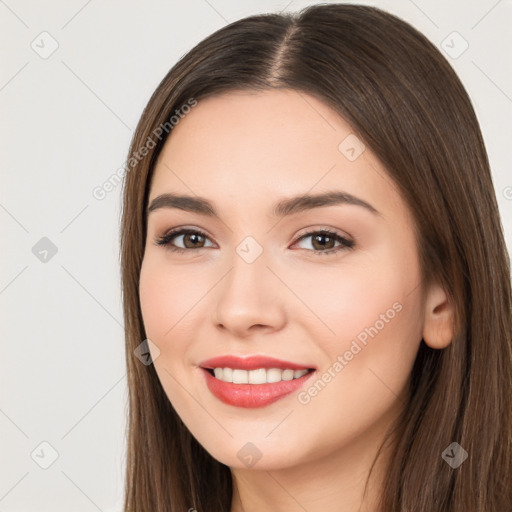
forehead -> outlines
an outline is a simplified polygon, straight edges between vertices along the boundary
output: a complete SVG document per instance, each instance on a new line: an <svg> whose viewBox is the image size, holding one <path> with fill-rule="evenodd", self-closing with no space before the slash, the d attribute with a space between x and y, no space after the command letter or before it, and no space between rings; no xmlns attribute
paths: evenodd
<svg viewBox="0 0 512 512"><path fill-rule="evenodd" d="M171 156L174 160L179 160L181 155L194 149L194 158L199 159L214 160L220 158L225 162L237 159L247 160L244 169L253 162L269 160L295 160L299 161L306 155L312 159L311 149L320 158L338 153L336 141L340 141L352 131L349 125L331 109L315 98L302 92L287 90L271 90L260 92L231 92L201 100L173 129L166 143L164 152ZM187 160L193 155L187 154Z"/></svg>
<svg viewBox="0 0 512 512"><path fill-rule="evenodd" d="M385 169L373 153L356 136L351 126L333 110L316 98L303 92L288 90L272 90L261 92L231 92L201 100L174 127L158 159L153 175L150 198L168 191L209 196L222 202L229 197L238 202L257 200L261 203L274 197L329 190L344 190L355 195L376 199L384 194L391 198L397 194L393 183Z"/></svg>

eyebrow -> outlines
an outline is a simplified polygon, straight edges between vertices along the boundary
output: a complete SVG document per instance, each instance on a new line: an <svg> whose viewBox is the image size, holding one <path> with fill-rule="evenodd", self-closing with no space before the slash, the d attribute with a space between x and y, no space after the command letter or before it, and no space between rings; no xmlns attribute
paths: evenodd
<svg viewBox="0 0 512 512"><path fill-rule="evenodd" d="M369 203L357 197L342 191L328 191L330 192L315 194L304 194L289 198L285 198L274 204L271 211L273 216L278 217L284 217L316 208L335 205L353 205L363 207L375 215L381 214ZM148 214L160 208L174 208L211 217L219 218L219 214L213 204L208 200L199 196L178 195L171 193L166 193L158 196L153 199L147 209Z"/></svg>

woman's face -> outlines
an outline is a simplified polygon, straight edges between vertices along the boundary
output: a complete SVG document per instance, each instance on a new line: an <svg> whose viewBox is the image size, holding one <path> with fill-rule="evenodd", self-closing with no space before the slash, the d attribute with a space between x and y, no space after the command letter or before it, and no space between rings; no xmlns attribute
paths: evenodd
<svg viewBox="0 0 512 512"><path fill-rule="evenodd" d="M309 463L337 453L357 461L364 449L378 440L402 406L408 380L421 339L423 322L421 274L411 215L388 174L369 148L364 148L348 124L322 102L302 92L275 90L262 93L231 93L202 100L175 126L159 157L150 189L147 237L140 279L140 298L144 324L156 370L168 398L192 434L214 458L234 468L278 469ZM187 231L167 238L167 245L155 243L177 228ZM166 199L165 194L190 197L190 201ZM295 200L296 196L323 196L327 198Z"/></svg>

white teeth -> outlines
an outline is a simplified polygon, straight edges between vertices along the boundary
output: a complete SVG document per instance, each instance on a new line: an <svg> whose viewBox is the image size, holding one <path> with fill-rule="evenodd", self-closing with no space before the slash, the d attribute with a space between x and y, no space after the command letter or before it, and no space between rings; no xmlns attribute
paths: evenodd
<svg viewBox="0 0 512 512"><path fill-rule="evenodd" d="M282 370L278 369L267 369L266 372L266 379L267 383L271 383L280 382L282 379Z"/></svg>
<svg viewBox="0 0 512 512"><path fill-rule="evenodd" d="M222 373L221 377L216 377L227 382L233 382L233 370L230 368L225 368L222 370L221 368Z"/></svg>
<svg viewBox="0 0 512 512"><path fill-rule="evenodd" d="M261 384L266 383L266 370L263 368L259 369L253 370L248 371L248 382L251 384Z"/></svg>
<svg viewBox="0 0 512 512"><path fill-rule="evenodd" d="M261 368L253 370L247 370L227 368L216 368L213 370L216 378L225 382L231 382L237 384L258 384L273 383L282 381L287 381L299 378L309 372L306 369L300 370L287 369L283 370L275 368L269 369Z"/></svg>
<svg viewBox="0 0 512 512"><path fill-rule="evenodd" d="M237 369L233 369L233 373L232 375L233 379L233 383L238 384L247 384L248 382L248 372L245 370Z"/></svg>
<svg viewBox="0 0 512 512"><path fill-rule="evenodd" d="M294 378L294 370L288 369L282 371L282 380L286 381L291 380Z"/></svg>

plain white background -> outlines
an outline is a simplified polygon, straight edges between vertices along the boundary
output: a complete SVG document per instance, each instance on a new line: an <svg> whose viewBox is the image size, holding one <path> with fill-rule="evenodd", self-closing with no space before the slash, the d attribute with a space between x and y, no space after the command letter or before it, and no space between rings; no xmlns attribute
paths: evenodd
<svg viewBox="0 0 512 512"><path fill-rule="evenodd" d="M177 60L203 38L234 20L256 13L298 10L315 2L281 0L244 1L226 0L149 1L87 0L32 2L25 0L0 0L1 67L0 71L1 149L0 227L3 246L0 273L1 350L0 369L0 512L120 511L123 493L125 420L127 395L119 268L118 239L121 186L117 187L101 201L91 194L123 164L135 125L154 88ZM508 245L512 248L512 176L509 165L512 136L512 4L510 0L455 1L395 0L366 2L394 13L424 33L448 58L470 94L479 119L488 151Z"/></svg>

